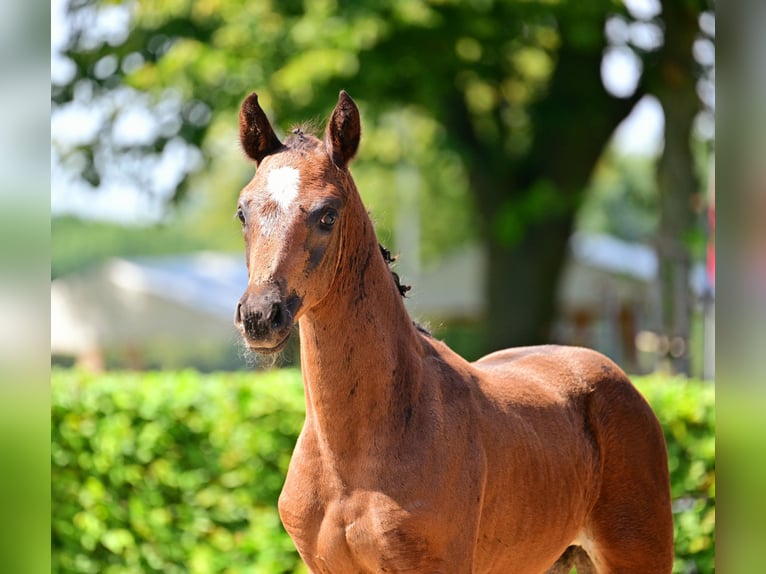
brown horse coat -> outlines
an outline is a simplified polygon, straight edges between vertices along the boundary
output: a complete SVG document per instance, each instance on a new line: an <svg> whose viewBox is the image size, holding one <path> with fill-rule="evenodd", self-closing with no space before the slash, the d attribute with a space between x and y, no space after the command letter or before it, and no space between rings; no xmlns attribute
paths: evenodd
<svg viewBox="0 0 766 574"><path fill-rule="evenodd" d="M412 324L347 166L360 140L359 112L350 97L342 91L322 141L299 131L283 144L275 135L254 94L244 101L240 116L241 141L247 154L259 165L254 178L241 193L238 210L243 225L250 281L234 318L250 348L262 353L281 350L296 322L300 324L301 359L306 397L306 417L279 502L280 517L311 572L332 574L398 572L439 573L565 573L576 563L580 572L653 574L670 572L673 560L673 532L666 451L662 432L649 406L614 362L595 352L583 348L547 346L501 350L471 364Z"/></svg>

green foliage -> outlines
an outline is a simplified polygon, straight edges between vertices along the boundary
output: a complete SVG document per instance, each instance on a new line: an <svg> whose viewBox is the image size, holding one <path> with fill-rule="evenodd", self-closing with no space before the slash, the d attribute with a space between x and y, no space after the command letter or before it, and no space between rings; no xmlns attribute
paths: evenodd
<svg viewBox="0 0 766 574"><path fill-rule="evenodd" d="M659 200L655 177L654 158L639 156L620 156L611 150L603 155L594 172L582 206L577 216L577 226L581 229L593 232L609 234L627 241L650 242L656 231L659 207Z"/></svg>
<svg viewBox="0 0 766 574"><path fill-rule="evenodd" d="M304 405L299 371L289 369L270 372L202 375L191 371L171 373L118 373L95 376L76 371L54 370L52 380L52 560L54 573L82 572L105 573L119 572L266 573L306 572L278 518L276 502L303 417ZM715 503L714 390L711 385L679 379L644 377L635 382L657 412L668 443L676 528L676 572L713 572Z"/></svg>
<svg viewBox="0 0 766 574"><path fill-rule="evenodd" d="M715 563L715 390L713 384L654 376L635 379L636 384L653 407L663 428L668 448L671 488L674 505L676 559L673 572L713 572Z"/></svg>
<svg viewBox="0 0 766 574"><path fill-rule="evenodd" d="M300 571L300 561L278 518L276 502L303 416L302 386L297 371L279 371L256 376L250 374L201 376L194 372L139 374L113 374L95 377L74 371L54 371L52 390L52 572L114 572L275 573Z"/></svg>
<svg viewBox="0 0 766 574"><path fill-rule="evenodd" d="M350 91L362 108L366 140L359 159L359 171L390 171L403 160L421 171L421 185L410 192L423 194L423 213L438 201L440 217L422 217L425 258L447 250L468 234L472 222L463 215L470 212L468 170L480 170L490 182L491 194L480 198L492 210L503 195L524 195L533 181L514 182L517 162L524 165L527 153L549 158L554 141L547 125L541 131L542 144L530 151L539 124L546 124L551 114L533 109L541 100L554 99L553 108L574 106L584 118L592 106L602 119L608 111L596 101L606 96L598 75L575 74L577 83L593 90L582 102L575 101L573 91L550 85L563 41L572 43L576 51L589 53L599 63L605 42L602 20L609 14L625 12L614 0L591 1L586 9L576 2L428 2L409 0L394 2L260 2L257 6L238 0L142 2L134 6L124 33L97 34L86 24L115 7L103 0L81 0L67 5L68 22L74 29L62 51L72 66L72 75L53 81L52 98L55 110L64 109L73 101L95 106L101 96L122 92L124 101L143 101L161 127L153 136L154 141L135 151L152 156L178 138L200 149L205 158L203 171L191 180L186 177L175 192L178 197L193 185L194 195L239 189L231 174L245 174L241 166L231 169L226 160L236 148L237 109L246 93L257 89L262 106L276 120L277 132L284 133L292 123L315 118L321 125L341 87ZM100 153L113 146L112 126L122 118L123 110L116 109L89 140L73 146L57 141L56 148L73 172L97 182L107 162L97 160ZM555 131L565 130L567 117L550 118ZM390 182L385 200L390 205L399 182ZM589 61L568 62L590 70ZM210 171L218 172L218 181L210 181ZM117 144L117 155L130 151ZM539 171L539 158L529 161ZM569 155L562 148L555 157Z"/></svg>

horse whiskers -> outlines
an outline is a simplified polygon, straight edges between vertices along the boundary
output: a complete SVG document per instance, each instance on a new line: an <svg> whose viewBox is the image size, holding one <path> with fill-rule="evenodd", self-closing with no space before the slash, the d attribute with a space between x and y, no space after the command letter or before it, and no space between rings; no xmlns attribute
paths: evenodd
<svg viewBox="0 0 766 574"><path fill-rule="evenodd" d="M236 343L239 348L239 355L245 362L247 368L264 369L280 368L291 362L293 350L292 342L299 334L299 328L297 322L291 329L290 339L284 349L279 352L267 354L255 352L249 347L243 338L239 337Z"/></svg>
<svg viewBox="0 0 766 574"><path fill-rule="evenodd" d="M241 337L237 343L238 352L238 356L244 361L247 368L257 368L259 360L259 355L253 352Z"/></svg>

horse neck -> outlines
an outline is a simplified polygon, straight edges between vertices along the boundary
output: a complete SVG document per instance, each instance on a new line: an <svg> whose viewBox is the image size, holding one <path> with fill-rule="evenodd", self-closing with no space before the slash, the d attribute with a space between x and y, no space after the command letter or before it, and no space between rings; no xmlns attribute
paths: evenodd
<svg viewBox="0 0 766 574"><path fill-rule="evenodd" d="M339 267L330 294L300 319L301 361L306 394L307 421L320 435L320 443L328 446L340 458L347 458L362 448L384 442L386 434L406 427L420 388L420 358L422 351L421 342L404 306L401 295L383 258L371 222L359 199L359 208L348 221L354 220L354 229L344 230Z"/></svg>

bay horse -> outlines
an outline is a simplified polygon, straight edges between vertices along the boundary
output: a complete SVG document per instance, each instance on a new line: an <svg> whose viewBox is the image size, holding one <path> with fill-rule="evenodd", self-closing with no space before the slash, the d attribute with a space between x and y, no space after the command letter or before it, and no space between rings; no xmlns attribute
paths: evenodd
<svg viewBox="0 0 766 574"><path fill-rule="evenodd" d="M243 100L239 116L241 147L256 164L255 175L241 192L236 214L242 223L249 283L236 308L235 322L250 350L265 354L280 352L299 323L301 364L307 411L278 503L280 518L311 573L567 573L576 565L579 573L659 574L672 571L673 531L666 448L660 426L651 409L620 368L597 351L565 346L537 346L500 350L470 364L410 320L402 299L402 288L394 278L348 167L358 148L361 133L358 107L343 90L320 139L297 128L284 142L277 137L254 93Z"/></svg>

